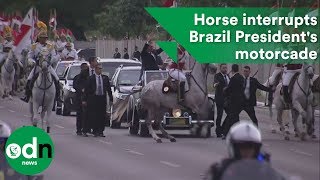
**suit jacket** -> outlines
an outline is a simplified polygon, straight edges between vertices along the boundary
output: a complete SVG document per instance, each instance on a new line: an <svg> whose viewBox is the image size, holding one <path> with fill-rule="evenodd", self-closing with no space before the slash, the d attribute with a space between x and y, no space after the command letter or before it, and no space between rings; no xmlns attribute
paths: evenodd
<svg viewBox="0 0 320 180"><path fill-rule="evenodd" d="M91 95L91 97L95 95L96 93L96 86L97 88L96 81L96 75L94 74L91 76L90 76L87 82L85 90L86 98L86 102ZM106 92L108 93L110 101L113 101L113 98L110 84L108 76L104 75L101 75L102 77L103 90L105 91L104 94L106 97Z"/></svg>
<svg viewBox="0 0 320 180"><path fill-rule="evenodd" d="M230 108L234 109L234 107L237 108L241 108L244 104L245 97L244 96L244 77L238 73L236 73L233 77L232 76L228 85L224 91L224 95L230 102Z"/></svg>
<svg viewBox="0 0 320 180"><path fill-rule="evenodd" d="M224 99L224 95L223 91L226 86L227 88L227 85L225 81L224 77L222 73L217 73L216 75L215 73L214 79L214 83L218 83L217 87L216 85L215 94L215 99L216 103L221 105L222 103L223 105Z"/></svg>
<svg viewBox="0 0 320 180"><path fill-rule="evenodd" d="M164 50L160 49L162 48L155 50L154 54L153 52L154 56L150 53L147 52L147 50L149 46L147 43L146 43L143 48L142 53L141 51L142 68L144 70L159 70L159 65L158 67L157 60L155 58Z"/></svg>
<svg viewBox="0 0 320 180"><path fill-rule="evenodd" d="M259 89L263 91L271 92L271 88L269 88L259 83L257 79L252 77L250 77L250 84L249 91L250 97L249 99L245 99L246 105L252 106L256 106L257 105L256 100L257 102L256 97L256 90Z"/></svg>

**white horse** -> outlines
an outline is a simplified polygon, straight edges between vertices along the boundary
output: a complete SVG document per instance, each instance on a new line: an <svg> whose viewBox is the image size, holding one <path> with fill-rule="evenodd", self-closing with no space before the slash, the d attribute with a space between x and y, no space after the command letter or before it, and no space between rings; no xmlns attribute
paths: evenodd
<svg viewBox="0 0 320 180"><path fill-rule="evenodd" d="M40 113L42 126L44 121L46 121L47 129L47 133L50 133L50 117L51 115L54 102L56 88L55 87L54 81L49 71L48 70L49 65L50 67L50 63L48 59L44 58L40 58L40 67L38 66L41 70L39 74L32 90L32 98L30 101L31 123L32 121L33 126L37 126L38 122L34 115L38 113L40 107L42 107Z"/></svg>
<svg viewBox="0 0 320 180"><path fill-rule="evenodd" d="M181 108L181 105L178 104L177 97L176 93L170 93L164 94L162 91L162 86L165 80L156 80L149 83L142 89L141 96L141 108L148 113L146 118L145 118L148 129L153 138L156 142L161 143L162 141L155 132L152 126L152 121L159 126L159 128L164 137L168 139L172 142L176 141L174 137L168 134L161 124L161 120L163 116L162 111L164 109L174 109ZM184 105L189 108L195 113L197 114L197 120L209 120L212 106L210 103L207 92L207 77L208 73L215 73L216 69L215 65L209 64L200 64L194 60L190 55L186 60L189 66L186 69L191 70L190 77L190 82L189 91L185 93L185 101ZM206 124L201 128L202 134L206 134L206 131L210 128L208 124ZM195 129L198 128L196 124Z"/></svg>
<svg viewBox="0 0 320 180"><path fill-rule="evenodd" d="M300 137L301 140L305 140L307 134L312 136L314 131L313 126L313 106L312 108L313 100L313 94L311 90L312 80L314 75L314 71L312 65L304 64L301 70L301 72L294 84L291 94L292 94L292 106L290 107L292 118L295 134L296 137ZM285 139L288 140L290 139L288 135L289 133L288 127L283 125L282 114L285 109L285 105L283 97L280 93L283 84L279 84L276 89L275 95L274 102L277 112L277 121L280 126L280 130L283 134ZM300 114L302 116L303 132L301 132L297 124L297 121ZM268 109L271 110L271 108Z"/></svg>
<svg viewBox="0 0 320 180"><path fill-rule="evenodd" d="M10 51L4 63L1 68L1 84L3 93L3 97L9 97L11 100L12 98L11 94L14 80L15 72L14 64L17 63L22 66L21 62L18 59L15 55L13 51Z"/></svg>

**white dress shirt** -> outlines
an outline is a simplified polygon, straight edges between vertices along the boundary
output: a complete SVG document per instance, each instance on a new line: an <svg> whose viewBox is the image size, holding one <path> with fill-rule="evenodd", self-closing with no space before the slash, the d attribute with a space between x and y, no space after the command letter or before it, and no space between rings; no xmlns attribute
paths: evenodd
<svg viewBox="0 0 320 180"><path fill-rule="evenodd" d="M94 74L95 74L95 69L90 67L89 68L89 74L90 76Z"/></svg>
<svg viewBox="0 0 320 180"><path fill-rule="evenodd" d="M103 88L103 80L101 75L96 75L96 95L104 95ZM101 93L103 94L99 94L99 77L100 78L101 88L100 86L101 89Z"/></svg>

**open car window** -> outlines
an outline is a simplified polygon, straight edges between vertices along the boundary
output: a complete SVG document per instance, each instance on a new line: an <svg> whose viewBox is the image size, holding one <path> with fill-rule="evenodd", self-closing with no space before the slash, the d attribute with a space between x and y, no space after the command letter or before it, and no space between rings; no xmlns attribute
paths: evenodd
<svg viewBox="0 0 320 180"><path fill-rule="evenodd" d="M152 81L157 80L166 80L168 77L169 76L168 71L158 71L154 70L156 71L145 71L144 74L144 85L145 85Z"/></svg>

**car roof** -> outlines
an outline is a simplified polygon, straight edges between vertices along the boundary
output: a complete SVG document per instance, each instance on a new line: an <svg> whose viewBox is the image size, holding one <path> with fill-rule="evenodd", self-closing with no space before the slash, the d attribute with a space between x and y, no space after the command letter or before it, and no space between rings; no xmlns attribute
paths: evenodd
<svg viewBox="0 0 320 180"><path fill-rule="evenodd" d="M133 60L127 59L109 59L101 58L103 59L99 59L98 62L117 62L130 63L134 63L141 64L141 62Z"/></svg>
<svg viewBox="0 0 320 180"><path fill-rule="evenodd" d="M83 63L85 63L89 65L90 64L86 61L73 61L73 62L68 65L71 66L79 66Z"/></svg>
<svg viewBox="0 0 320 180"><path fill-rule="evenodd" d="M141 66L125 66L120 69L122 70L140 70L141 68Z"/></svg>

